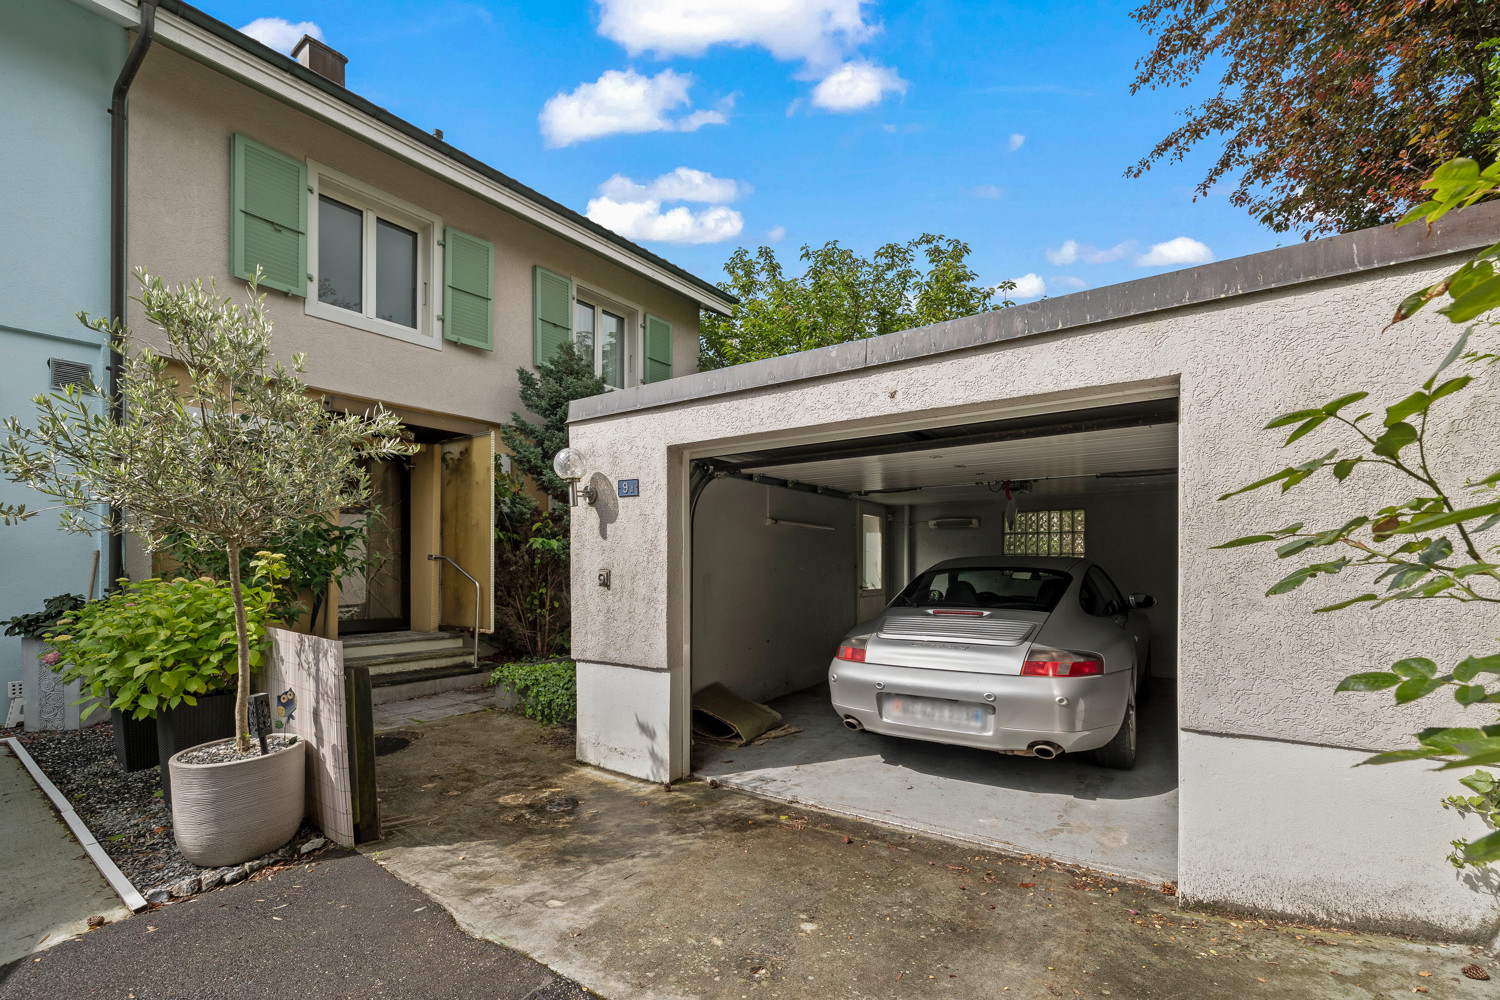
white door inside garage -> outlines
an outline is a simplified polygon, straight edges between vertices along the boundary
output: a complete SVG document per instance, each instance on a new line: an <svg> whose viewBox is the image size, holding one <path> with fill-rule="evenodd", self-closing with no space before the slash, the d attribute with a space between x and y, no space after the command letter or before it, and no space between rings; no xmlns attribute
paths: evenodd
<svg viewBox="0 0 1500 1000"><path fill-rule="evenodd" d="M1129 876L1171 880L1177 869L1176 672L1178 585L1177 402L1169 396L1015 416L993 415L940 426L879 430L861 437L811 443L763 442L696 462L692 521L691 682L694 693L716 682L780 713L786 726L764 742L728 747L694 741L693 768L700 776L765 796L1002 849L1037 853ZM848 729L831 704L828 675L841 640L857 623L877 617L922 572L946 559L1075 557L1100 566L1124 595L1148 595L1149 653L1137 667L1147 676L1137 708L1137 763L1129 770L1108 770L1081 753L1049 759Z"/></svg>

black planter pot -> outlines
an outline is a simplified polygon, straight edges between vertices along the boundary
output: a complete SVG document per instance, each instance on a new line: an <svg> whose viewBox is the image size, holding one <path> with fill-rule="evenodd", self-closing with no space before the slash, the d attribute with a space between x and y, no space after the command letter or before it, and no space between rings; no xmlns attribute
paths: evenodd
<svg viewBox="0 0 1500 1000"><path fill-rule="evenodd" d="M180 704L177 708L159 711L156 721L157 747L158 761L164 763L179 751L202 744L235 736L235 692L224 692L197 696L197 705ZM162 785L165 802L170 805L171 795L169 768L162 766Z"/></svg>
<svg viewBox="0 0 1500 1000"><path fill-rule="evenodd" d="M117 709L110 712L116 757L122 768L127 772L135 772L157 766L159 762L156 719L148 717L139 721Z"/></svg>

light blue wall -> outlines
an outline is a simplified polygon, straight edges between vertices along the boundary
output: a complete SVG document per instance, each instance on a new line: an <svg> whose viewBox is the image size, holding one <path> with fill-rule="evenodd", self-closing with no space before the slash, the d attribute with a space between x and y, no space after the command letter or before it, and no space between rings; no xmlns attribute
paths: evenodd
<svg viewBox="0 0 1500 1000"><path fill-rule="evenodd" d="M0 416L30 417L30 397L49 390L49 357L88 363L101 381L108 355L102 340L73 318L80 309L99 316L108 312L109 156L109 106L111 90L128 47L124 30L66 0L31 0L0 5L0 175ZM39 609L47 596L87 592L96 551L101 559L96 589L105 572L101 537L58 532L56 517L44 516L20 525L0 526L0 619ZM19 639L0 637L0 722L10 706L4 683L21 677ZM38 507L46 500L16 484L0 478L0 500Z"/></svg>

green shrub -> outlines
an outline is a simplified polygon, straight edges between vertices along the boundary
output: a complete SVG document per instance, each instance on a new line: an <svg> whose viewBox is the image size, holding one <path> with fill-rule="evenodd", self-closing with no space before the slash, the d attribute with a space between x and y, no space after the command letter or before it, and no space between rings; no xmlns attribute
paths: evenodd
<svg viewBox="0 0 1500 1000"><path fill-rule="evenodd" d="M57 651L47 654L65 681L79 680L86 696L107 700L109 707L143 719L180 704L196 705L196 696L231 689L238 671L234 601L229 585L206 578L149 579L122 582L121 590L69 612L45 636ZM278 557L264 552L255 564L258 585L243 587L250 648L250 665L253 670L263 664L267 642L266 627L275 595L271 582ZM91 714L97 703L83 713Z"/></svg>
<svg viewBox="0 0 1500 1000"><path fill-rule="evenodd" d="M511 662L498 667L491 676L491 682L508 686L515 692L521 714L545 724L559 724L575 720L577 713L576 665L573 661L558 660L539 662Z"/></svg>

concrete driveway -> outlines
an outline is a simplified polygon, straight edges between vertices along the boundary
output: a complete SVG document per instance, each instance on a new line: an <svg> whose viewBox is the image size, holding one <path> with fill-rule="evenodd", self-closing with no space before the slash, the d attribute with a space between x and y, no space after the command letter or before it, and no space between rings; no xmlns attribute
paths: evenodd
<svg viewBox="0 0 1500 1000"><path fill-rule="evenodd" d="M441 903L467 932L512 946L593 991L615 998L884 997L1179 997L1365 998L1407 996L1490 997L1496 985L1462 978L1460 968L1478 960L1500 979L1500 971L1468 949L1183 911L1159 884L1119 882L1039 858L1019 858L777 804L699 782L667 790L577 765L570 740L514 715L491 711L411 725L412 743L377 760L386 838L367 854Z"/></svg>

